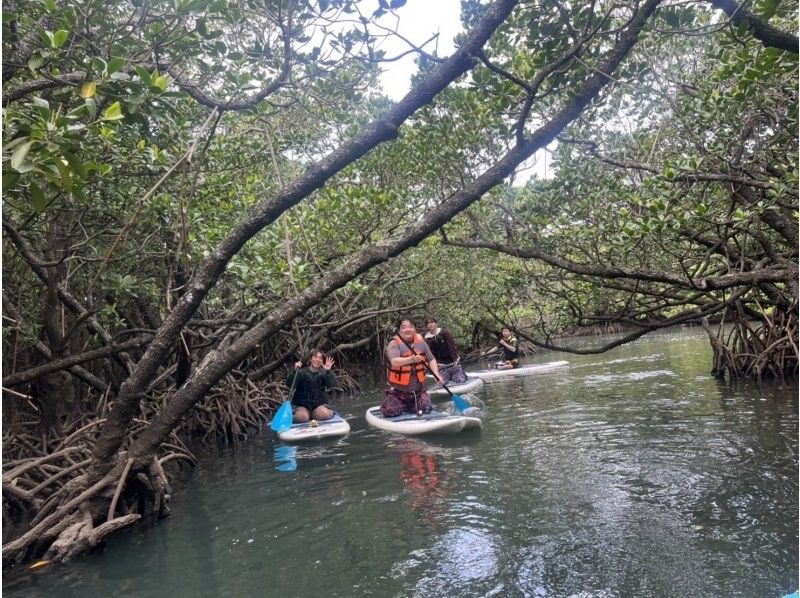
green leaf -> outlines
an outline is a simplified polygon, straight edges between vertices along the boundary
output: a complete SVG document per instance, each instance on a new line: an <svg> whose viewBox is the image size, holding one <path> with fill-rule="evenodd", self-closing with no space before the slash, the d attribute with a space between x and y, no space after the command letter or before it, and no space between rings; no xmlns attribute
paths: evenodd
<svg viewBox="0 0 800 598"><path fill-rule="evenodd" d="M67 116L76 118L80 117L81 113L85 112L87 109L86 103L78 106L74 108L67 113Z"/></svg>
<svg viewBox="0 0 800 598"><path fill-rule="evenodd" d="M55 48L61 48L67 40L69 35L69 32L65 30L57 30L53 36L53 43Z"/></svg>
<svg viewBox="0 0 800 598"><path fill-rule="evenodd" d="M46 208L49 202L43 190L35 183L31 181L30 188L31 196L33 208L34 208L36 212L41 214Z"/></svg>
<svg viewBox="0 0 800 598"><path fill-rule="evenodd" d="M44 43L50 47L54 47L54 37L53 33L48 30L40 30L38 34L40 38Z"/></svg>
<svg viewBox="0 0 800 598"><path fill-rule="evenodd" d="M136 65L134 68L139 77L143 83L149 87L152 83L150 74L147 70L140 66Z"/></svg>
<svg viewBox="0 0 800 598"><path fill-rule="evenodd" d="M113 59L107 64L106 72L108 75L112 75L126 66L127 62L125 58L118 57Z"/></svg>
<svg viewBox="0 0 800 598"><path fill-rule="evenodd" d="M2 191L5 192L13 188L16 183L19 179L19 175L15 173L10 173L10 172L3 175L2 178Z"/></svg>
<svg viewBox="0 0 800 598"><path fill-rule="evenodd" d="M112 104L104 111L102 119L105 120L118 120L123 118L122 110L120 102L118 100Z"/></svg>
<svg viewBox="0 0 800 598"><path fill-rule="evenodd" d="M97 113L97 105L94 98L88 98L84 100L86 109L92 118L95 118Z"/></svg>
<svg viewBox="0 0 800 598"><path fill-rule="evenodd" d="M69 164L73 172L81 178L85 178L86 174L86 170L79 157L78 152L67 152L63 155Z"/></svg>
<svg viewBox="0 0 800 598"><path fill-rule="evenodd" d="M169 84L169 77L165 75L157 75L153 80L153 86L165 92Z"/></svg>
<svg viewBox="0 0 800 598"><path fill-rule="evenodd" d="M83 202L87 200L86 196L83 190L83 186L74 183L72 193L73 197Z"/></svg>
<svg viewBox="0 0 800 598"><path fill-rule="evenodd" d="M56 9L56 4L55 0L45 0L44 2L45 8L49 13L53 13Z"/></svg>
<svg viewBox="0 0 800 598"><path fill-rule="evenodd" d="M754 10L763 20L768 21L777 11L779 3L779 0L763 0L753 6Z"/></svg>
<svg viewBox="0 0 800 598"><path fill-rule="evenodd" d="M91 60L92 67L97 73L102 74L106 73L108 66L105 60L99 57L93 57Z"/></svg>
<svg viewBox="0 0 800 598"><path fill-rule="evenodd" d="M34 54L28 59L27 64L28 68L32 71L35 71L41 67L44 62L44 58L38 54Z"/></svg>
<svg viewBox="0 0 800 598"><path fill-rule="evenodd" d="M61 177L61 188L69 194L72 190L72 174L69 170L68 165L65 160L59 159L61 158L56 158L55 162L58 169L59 176Z"/></svg>
<svg viewBox="0 0 800 598"><path fill-rule="evenodd" d="M19 172L23 172L20 168L25 160L32 146L35 142L35 140L29 140L18 147L13 153L10 161L11 167Z"/></svg>

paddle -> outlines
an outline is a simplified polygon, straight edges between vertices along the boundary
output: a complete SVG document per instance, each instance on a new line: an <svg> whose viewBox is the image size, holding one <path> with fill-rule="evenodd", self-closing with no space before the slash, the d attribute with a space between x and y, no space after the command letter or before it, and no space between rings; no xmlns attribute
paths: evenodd
<svg viewBox="0 0 800 598"><path fill-rule="evenodd" d="M290 429L292 425L292 417L291 400L287 399L276 412L271 421L270 428L277 433L281 433Z"/></svg>
<svg viewBox="0 0 800 598"><path fill-rule="evenodd" d="M289 394L288 393L287 398L276 412L273 417L270 424L270 428L277 433L285 432L291 428L293 417L291 405L291 400L297 378L298 378L298 372L295 372Z"/></svg>
<svg viewBox="0 0 800 598"><path fill-rule="evenodd" d="M449 389L445 383L440 384L448 393L453 401L455 407L458 412L463 413L464 410L470 407L469 402L460 395L456 395ZM403 339L398 332L397 337L414 353L413 346ZM423 360L424 367L436 378L434 373L428 364L427 361Z"/></svg>

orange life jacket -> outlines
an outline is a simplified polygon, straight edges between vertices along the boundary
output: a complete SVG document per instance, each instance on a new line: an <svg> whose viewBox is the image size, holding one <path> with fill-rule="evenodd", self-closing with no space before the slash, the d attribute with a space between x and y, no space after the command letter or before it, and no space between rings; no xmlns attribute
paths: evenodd
<svg viewBox="0 0 800 598"><path fill-rule="evenodd" d="M420 383L425 383L425 367L422 363L404 365L397 368L389 367L388 374L388 381L390 385L409 386L411 382L413 373L416 372L416 377ZM412 352L403 340L398 335L394 339L400 350L400 357L407 357L413 354L425 355L425 351L420 351L416 349ZM424 339L420 334L416 333L411 345L419 343L424 343Z"/></svg>

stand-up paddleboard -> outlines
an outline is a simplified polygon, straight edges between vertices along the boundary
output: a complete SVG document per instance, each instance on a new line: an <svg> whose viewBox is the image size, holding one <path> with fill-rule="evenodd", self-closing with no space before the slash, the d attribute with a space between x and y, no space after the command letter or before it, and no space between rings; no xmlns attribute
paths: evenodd
<svg viewBox="0 0 800 598"><path fill-rule="evenodd" d="M483 427L481 418L462 415L457 415L436 411L421 415L408 413L389 418L383 416L380 411L380 407L376 406L367 410L366 415L367 423L374 427L407 435L416 435L430 433L456 433L466 430Z"/></svg>
<svg viewBox="0 0 800 598"><path fill-rule="evenodd" d="M554 361L540 364L532 364L522 365L516 368L508 369L489 369L467 372L466 373L468 377L479 377L483 379L488 379L497 377L518 376L529 375L569 365L569 361Z"/></svg>
<svg viewBox="0 0 800 598"><path fill-rule="evenodd" d="M290 429L278 434L279 438L284 441L289 442L304 441L336 436L342 436L350 433L350 426L346 420L342 418L338 412L334 412L334 417L328 420L320 421L316 421L316 427L310 422L292 424Z"/></svg>
<svg viewBox="0 0 800 598"><path fill-rule="evenodd" d="M452 394L458 394L477 391L485 385L485 381L481 378L475 377L468 377L464 383L454 384L456 383L448 383L447 387ZM427 393L431 396L449 396L449 392L442 386L438 384L429 388Z"/></svg>

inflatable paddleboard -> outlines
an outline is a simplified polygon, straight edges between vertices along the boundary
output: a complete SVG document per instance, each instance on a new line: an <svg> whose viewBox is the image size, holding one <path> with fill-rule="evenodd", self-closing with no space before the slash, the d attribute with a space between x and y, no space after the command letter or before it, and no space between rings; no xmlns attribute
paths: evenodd
<svg viewBox="0 0 800 598"><path fill-rule="evenodd" d="M395 417L387 418L382 415L378 406L367 409L366 416L367 423L374 427L407 435L416 435L430 433L457 433L465 430L483 427L481 418L462 415L455 415L438 411L434 411L420 416L409 413Z"/></svg>
<svg viewBox="0 0 800 598"><path fill-rule="evenodd" d="M347 435L350 431L350 426L346 420L342 418L338 412L334 412L334 417L328 420L322 421L317 421L317 425L313 426L311 422L299 423L293 424L290 429L278 434L279 438L284 441L291 442L311 440L329 437Z"/></svg>
<svg viewBox="0 0 800 598"><path fill-rule="evenodd" d="M487 379L511 376L521 376L533 374L569 365L569 361L554 361L545 363L522 365L516 368L510 369L489 369L467 372L466 373L468 377L479 377L485 380Z"/></svg>
<svg viewBox="0 0 800 598"><path fill-rule="evenodd" d="M475 377L468 377L464 383L457 384L448 382L447 387L451 392L453 394L459 394L467 392L473 392L479 390L485 385L485 381L481 378ZM449 394L443 386L437 384L435 386L428 388L428 393L431 397L435 396L442 397L440 396L449 397Z"/></svg>

